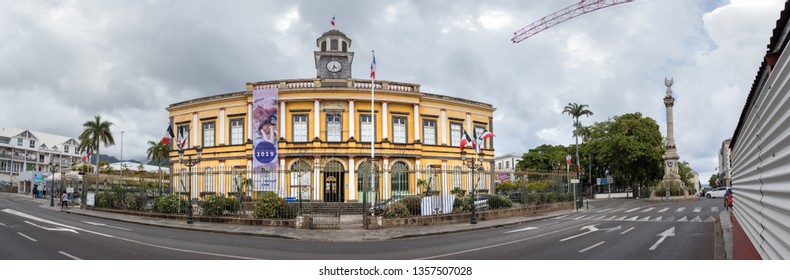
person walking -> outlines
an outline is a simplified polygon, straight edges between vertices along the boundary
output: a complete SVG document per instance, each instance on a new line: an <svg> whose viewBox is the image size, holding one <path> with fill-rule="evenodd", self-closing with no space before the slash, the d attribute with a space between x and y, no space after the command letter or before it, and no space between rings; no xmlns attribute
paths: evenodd
<svg viewBox="0 0 790 280"><path fill-rule="evenodd" d="M61 197L62 201L61 206L61 208L68 208L68 194L65 192L64 191Z"/></svg>
<svg viewBox="0 0 790 280"><path fill-rule="evenodd" d="M727 188L724 194L724 208L728 210L732 206L731 201L732 192L731 187L727 187Z"/></svg>

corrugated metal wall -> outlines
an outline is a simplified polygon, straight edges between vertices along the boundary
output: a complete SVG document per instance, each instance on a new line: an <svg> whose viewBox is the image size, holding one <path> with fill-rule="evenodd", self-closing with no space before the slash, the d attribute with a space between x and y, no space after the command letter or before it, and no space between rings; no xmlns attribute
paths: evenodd
<svg viewBox="0 0 790 280"><path fill-rule="evenodd" d="M735 216L763 259L790 259L790 205L790 75L789 52L784 52L754 101L748 109L748 113L733 149L733 179L732 183L735 202Z"/></svg>

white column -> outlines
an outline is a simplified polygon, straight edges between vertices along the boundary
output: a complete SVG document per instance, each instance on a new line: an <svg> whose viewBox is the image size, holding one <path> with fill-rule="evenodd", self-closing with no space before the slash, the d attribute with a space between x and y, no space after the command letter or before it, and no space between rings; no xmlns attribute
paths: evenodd
<svg viewBox="0 0 790 280"><path fill-rule="evenodd" d="M313 201L319 200L320 198L320 161L318 157L315 157L314 160L313 184L313 190L314 188L313 197Z"/></svg>
<svg viewBox="0 0 790 280"><path fill-rule="evenodd" d="M421 127L420 124L419 104L414 104L414 136L415 142L420 141L420 129Z"/></svg>
<svg viewBox="0 0 790 280"><path fill-rule="evenodd" d="M441 142L442 145L447 145L447 124L446 111L447 110L443 109L440 112L440 120Z"/></svg>
<svg viewBox="0 0 790 280"><path fill-rule="evenodd" d="M415 175L415 184L417 179L421 179L421 161L418 157L415 162L415 166L416 170ZM418 189L417 192L418 192L422 191Z"/></svg>
<svg viewBox="0 0 790 280"><path fill-rule="evenodd" d="M247 163L247 176L253 180L253 185L247 187L247 196L251 196L252 194L252 192L255 186L254 184L255 182L254 174L252 172L252 160L248 160Z"/></svg>
<svg viewBox="0 0 790 280"><path fill-rule="evenodd" d="M219 164L219 169L217 173L219 177L219 181L220 189L219 194L225 195L225 174L226 174L224 169L225 163L224 161L220 161Z"/></svg>
<svg viewBox="0 0 790 280"><path fill-rule="evenodd" d="M225 141L225 131L226 133L225 126L225 110L223 107L221 110L220 108L219 122L217 134L219 135L219 145L223 145L226 144Z"/></svg>
<svg viewBox="0 0 790 280"><path fill-rule="evenodd" d="M382 136L383 134L382 140L383 142L383 139L388 139L388 122L389 124L388 117L388 102L384 101L382 101L382 116L381 120L382 124Z"/></svg>
<svg viewBox="0 0 790 280"><path fill-rule="evenodd" d="M192 168L195 170L191 170L192 174L192 184L191 197L193 198L197 198L198 196L198 189L199 191L198 182L198 177L197 173L200 168L200 163L199 163Z"/></svg>
<svg viewBox="0 0 790 280"><path fill-rule="evenodd" d="M280 176L279 183L279 189L280 197L285 197L287 192L286 193L285 170L285 165L286 163L284 158L280 158L280 167L279 172L278 170Z"/></svg>
<svg viewBox="0 0 790 280"><path fill-rule="evenodd" d="M280 133L279 137L281 138L285 138L286 134L286 129L287 123L289 123L286 119L286 102L281 100L280 105L280 116L278 122L278 124L280 128Z"/></svg>
<svg viewBox="0 0 790 280"><path fill-rule="evenodd" d="M383 177L381 179L383 186L382 186L384 194L383 193L383 198L386 199L391 197L391 189L389 185L390 181L389 176L389 159L388 157L384 157L383 161L383 165L382 167L384 171L383 173Z"/></svg>
<svg viewBox="0 0 790 280"><path fill-rule="evenodd" d="M356 183L357 181L355 175L355 159L353 156L349 156L349 200L352 201L356 200L357 190Z"/></svg>
<svg viewBox="0 0 790 280"><path fill-rule="evenodd" d="M314 137L320 139L320 102L317 98L314 102L314 121L313 125L314 129Z"/></svg>
<svg viewBox="0 0 790 280"><path fill-rule="evenodd" d="M196 111L194 114L193 112L193 118L191 130L189 133L192 137L192 140L190 144L191 147L198 145L197 135L200 128L198 128L198 115Z"/></svg>
<svg viewBox="0 0 790 280"><path fill-rule="evenodd" d="M447 177L447 160L442 160L442 195L447 195L449 194L448 190Z"/></svg>
<svg viewBox="0 0 790 280"><path fill-rule="evenodd" d="M247 122L248 120L247 128L248 126L248 139L252 139L254 134L253 133L253 122L252 107L252 103L248 103Z"/></svg>
<svg viewBox="0 0 790 280"><path fill-rule="evenodd" d="M355 138L356 140L355 133L355 123L354 119L355 117L354 100L349 100L349 116L348 120L349 134L349 138Z"/></svg>

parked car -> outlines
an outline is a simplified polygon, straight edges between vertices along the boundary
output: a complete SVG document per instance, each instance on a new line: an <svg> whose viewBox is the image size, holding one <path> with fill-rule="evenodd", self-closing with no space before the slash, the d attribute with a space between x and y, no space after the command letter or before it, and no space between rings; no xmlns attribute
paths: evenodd
<svg viewBox="0 0 790 280"><path fill-rule="evenodd" d="M475 197L475 204L476 210L483 210L488 209L488 199L493 195L489 194L476 194Z"/></svg>
<svg viewBox="0 0 790 280"><path fill-rule="evenodd" d="M719 187L705 193L705 197L708 198L723 198L726 191L727 188L725 187Z"/></svg>
<svg viewBox="0 0 790 280"><path fill-rule="evenodd" d="M699 196L701 197L705 196L707 192L711 191L713 189L710 187L706 187L702 188L699 192Z"/></svg>

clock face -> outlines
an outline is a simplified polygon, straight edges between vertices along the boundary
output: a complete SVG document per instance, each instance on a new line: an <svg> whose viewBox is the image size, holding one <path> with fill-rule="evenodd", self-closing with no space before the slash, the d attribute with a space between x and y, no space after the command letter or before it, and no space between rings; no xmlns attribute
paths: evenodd
<svg viewBox="0 0 790 280"><path fill-rule="evenodd" d="M673 161L668 161L667 163L669 167L672 167L673 165Z"/></svg>
<svg viewBox="0 0 790 280"><path fill-rule="evenodd" d="M341 70L342 66L339 62L335 61L330 61L327 65L327 70L329 70L331 72L337 72Z"/></svg>

